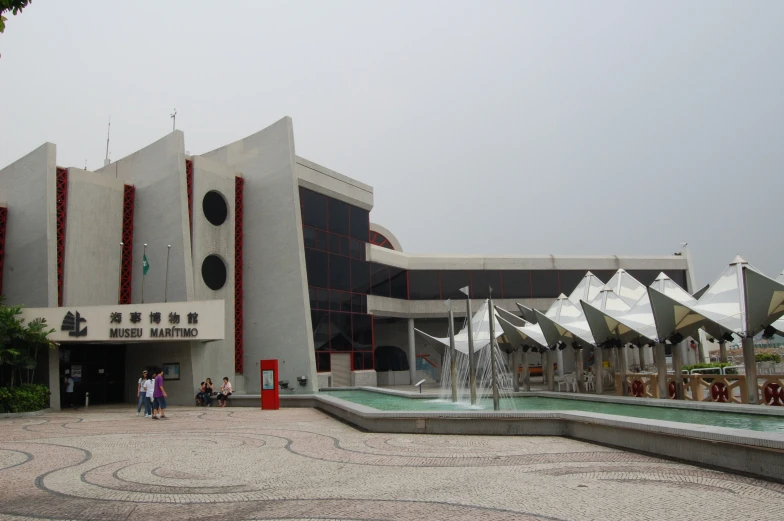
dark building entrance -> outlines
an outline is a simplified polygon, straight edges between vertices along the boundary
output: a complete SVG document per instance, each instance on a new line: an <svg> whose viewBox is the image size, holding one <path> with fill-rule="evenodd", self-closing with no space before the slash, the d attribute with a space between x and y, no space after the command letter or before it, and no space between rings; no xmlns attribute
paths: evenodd
<svg viewBox="0 0 784 521"><path fill-rule="evenodd" d="M67 370L74 380L74 401L79 407L83 406L85 399L85 393L89 392L90 404L103 404L122 403L126 402L125 391L125 345L111 344L64 344L59 347L60 369L61 407L65 398L64 376Z"/></svg>

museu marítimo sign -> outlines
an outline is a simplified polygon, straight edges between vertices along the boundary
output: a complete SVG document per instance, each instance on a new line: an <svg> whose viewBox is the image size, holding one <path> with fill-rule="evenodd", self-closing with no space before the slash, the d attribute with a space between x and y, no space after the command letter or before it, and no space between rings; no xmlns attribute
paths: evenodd
<svg viewBox="0 0 784 521"><path fill-rule="evenodd" d="M153 303L107 306L67 306L56 308L23 308L23 318L28 321L37 318L45 318L48 325L56 331L48 337L55 342L119 342L168 341L202 341L221 340L225 338L225 306L223 300Z"/></svg>

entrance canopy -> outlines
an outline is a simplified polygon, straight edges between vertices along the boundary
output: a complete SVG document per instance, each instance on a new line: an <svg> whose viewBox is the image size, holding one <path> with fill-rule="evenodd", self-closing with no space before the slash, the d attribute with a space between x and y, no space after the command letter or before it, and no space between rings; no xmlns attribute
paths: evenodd
<svg viewBox="0 0 784 521"><path fill-rule="evenodd" d="M56 330L47 337L55 343L88 343L92 342L109 343L189 341L205 342L225 339L225 305L223 300L157 303L99 306L74 306L50 308L22 308L22 318L27 321L43 317L49 327Z"/></svg>

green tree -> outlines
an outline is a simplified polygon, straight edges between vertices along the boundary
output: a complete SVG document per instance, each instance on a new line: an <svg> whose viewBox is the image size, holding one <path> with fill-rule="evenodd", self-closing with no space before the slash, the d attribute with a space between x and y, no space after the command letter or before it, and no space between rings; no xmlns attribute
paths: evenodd
<svg viewBox="0 0 784 521"><path fill-rule="evenodd" d="M21 383L31 383L34 376L38 354L41 349L55 348L55 344L46 337L55 330L49 329L44 319L35 319L26 323L22 317L22 306L6 306L0 296L0 385L7 385L12 388L17 381Z"/></svg>
<svg viewBox="0 0 784 521"><path fill-rule="evenodd" d="M5 22L7 19L3 14L10 11L13 15L17 15L19 13L33 1L31 0L0 0L0 33L3 33L5 28Z"/></svg>

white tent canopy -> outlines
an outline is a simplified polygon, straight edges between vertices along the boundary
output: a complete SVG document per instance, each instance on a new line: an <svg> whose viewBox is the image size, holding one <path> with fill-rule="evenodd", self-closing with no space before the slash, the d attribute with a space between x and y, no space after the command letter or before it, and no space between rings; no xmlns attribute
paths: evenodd
<svg viewBox="0 0 784 521"><path fill-rule="evenodd" d="M568 297L573 304L578 305L581 300L584 301L589 302L596 298L605 286L600 279L589 271L588 271Z"/></svg>
<svg viewBox="0 0 784 521"><path fill-rule="evenodd" d="M619 269L611 279L607 282L606 286L622 299L630 306L635 305L646 292L646 287L636 279L623 269Z"/></svg>
<svg viewBox="0 0 784 521"><path fill-rule="evenodd" d="M750 337L761 331L784 315L784 285L763 275L738 255L705 293L700 298L693 307L694 311L742 337Z"/></svg>
<svg viewBox="0 0 784 521"><path fill-rule="evenodd" d="M507 311L500 308L496 308L497 316L499 322L507 339L515 348L522 347L530 347L539 350L544 350L548 349L547 342L538 324L533 324L529 323Z"/></svg>
<svg viewBox="0 0 784 521"><path fill-rule="evenodd" d="M473 340L475 354L490 344L490 334L489 330L490 322L490 317L487 300L485 301L472 318ZM467 355L469 351L468 346L469 340L467 323L465 327L455 334L455 348L458 351ZM427 340L436 342L444 346L448 347L450 343L449 337L441 338L432 336L415 328L415 332ZM496 311L494 314L494 340L503 335L504 331L499 322Z"/></svg>
<svg viewBox="0 0 784 521"><path fill-rule="evenodd" d="M772 326L779 334L784 335L784 316L773 323ZM776 281L784 285L784 269L778 277L777 277Z"/></svg>
<svg viewBox="0 0 784 521"><path fill-rule="evenodd" d="M569 345L575 343L582 347L594 345L594 340L589 326L581 309L570 301L565 295L561 294L554 304L544 315L536 310L539 324L549 347L553 347L559 342Z"/></svg>

